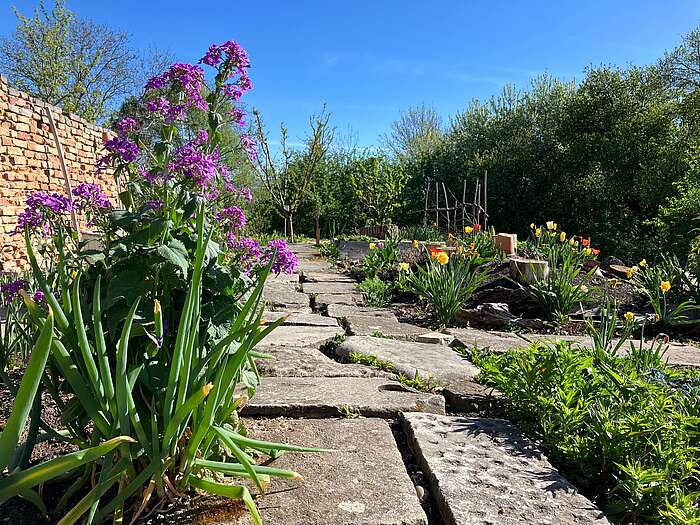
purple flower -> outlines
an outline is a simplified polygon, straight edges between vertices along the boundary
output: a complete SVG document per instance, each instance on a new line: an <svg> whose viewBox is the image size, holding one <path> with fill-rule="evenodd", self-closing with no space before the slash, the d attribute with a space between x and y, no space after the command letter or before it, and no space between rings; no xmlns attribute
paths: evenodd
<svg viewBox="0 0 700 525"><path fill-rule="evenodd" d="M216 175L217 171L217 165L219 156L217 151L207 154L197 149L195 142L190 142L185 144L176 151L174 155L174 160L168 164L168 168L171 173L181 174L185 177L192 179L196 184L204 188L208 187Z"/></svg>
<svg viewBox="0 0 700 525"><path fill-rule="evenodd" d="M117 122L116 127L120 134L124 135L130 132L136 131L138 129L138 125L137 121L133 118L129 117L126 117Z"/></svg>
<svg viewBox="0 0 700 525"><path fill-rule="evenodd" d="M145 204L146 209L151 210L159 210L163 208L164 204L162 200L147 200Z"/></svg>
<svg viewBox="0 0 700 525"><path fill-rule="evenodd" d="M250 189L246 187L240 189L239 193L240 197L241 197L249 203L251 203L253 198L252 193Z"/></svg>
<svg viewBox="0 0 700 525"><path fill-rule="evenodd" d="M106 194L98 184L82 183L72 190L73 196L77 197L78 202L76 207L81 210L91 209L92 210L103 210L112 209L112 204L108 199Z"/></svg>
<svg viewBox="0 0 700 525"><path fill-rule="evenodd" d="M194 108L205 111L209 108L201 93L204 86L204 72L202 68L196 65L177 63L171 66L167 71L162 74L149 79L145 86L147 91L159 91L171 86L176 88L180 93L184 94L184 98L176 104L170 102L164 95L157 95L146 103L148 111L154 113L159 113L164 116L167 121L179 121L184 120L189 109Z"/></svg>
<svg viewBox="0 0 700 525"><path fill-rule="evenodd" d="M68 197L56 193L34 192L27 196L25 209L18 216L18 222L13 234L22 233L27 226L31 229L41 228L44 235L48 235L49 229L48 218L52 215L58 215L71 210L73 207Z"/></svg>
<svg viewBox="0 0 700 525"><path fill-rule="evenodd" d="M221 226L235 233L245 225L247 221L243 210L236 206L233 206L223 209L215 215L215 219L223 225Z"/></svg>
<svg viewBox="0 0 700 525"><path fill-rule="evenodd" d="M234 255L236 259L246 273L250 273L254 265L260 261L261 253L259 243L252 239L244 238L238 239L232 231L227 236L227 245Z"/></svg>
<svg viewBox="0 0 700 525"><path fill-rule="evenodd" d="M278 274L283 272L289 274L293 273L298 265L297 259L294 253L288 248L285 240L281 239L277 240L268 241L262 260L263 263L267 264L273 259L271 270L274 273Z"/></svg>
<svg viewBox="0 0 700 525"><path fill-rule="evenodd" d="M137 159L139 152L138 146L123 136L117 136L105 142L104 146L108 153L97 162L98 172L103 171L105 167L116 161L122 163L129 163L133 162Z"/></svg>
<svg viewBox="0 0 700 525"><path fill-rule="evenodd" d="M37 290L33 295L32 299L33 299L35 303L40 303L44 302L45 298L45 296L42 290Z"/></svg>
<svg viewBox="0 0 700 525"><path fill-rule="evenodd" d="M233 122L237 123L240 127L244 127L246 122L245 119L247 115L245 111L242 108L234 107L230 112Z"/></svg>
<svg viewBox="0 0 700 525"><path fill-rule="evenodd" d="M246 134L241 134L240 139L241 144L243 148L247 153L250 160L253 162L257 159L257 143L255 139L250 136Z"/></svg>
<svg viewBox="0 0 700 525"><path fill-rule="evenodd" d="M17 280L8 282L0 285L0 298L2 298L2 304L9 304L18 294L20 290L26 290L28 286L28 282L23 279L17 279Z"/></svg>
<svg viewBox="0 0 700 525"><path fill-rule="evenodd" d="M250 62L246 51L235 41L230 40L220 45L212 44L199 62L214 67L219 65L224 57L228 67L234 68L240 73L250 66Z"/></svg>

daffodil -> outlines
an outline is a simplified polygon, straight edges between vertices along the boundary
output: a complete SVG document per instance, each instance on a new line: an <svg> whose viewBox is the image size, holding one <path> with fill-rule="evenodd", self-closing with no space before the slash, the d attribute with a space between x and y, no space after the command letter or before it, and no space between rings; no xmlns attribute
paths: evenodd
<svg viewBox="0 0 700 525"><path fill-rule="evenodd" d="M646 259L642 259L638 264L639 267L645 268L647 266L647 262Z"/></svg>
<svg viewBox="0 0 700 525"><path fill-rule="evenodd" d="M419 247L419 241L417 240L413 240L412 243L412 245L414 249L418 249Z"/></svg>
<svg viewBox="0 0 700 525"><path fill-rule="evenodd" d="M541 235L541 227L540 229L539 227L535 229L535 233L536 237L540 237Z"/></svg>
<svg viewBox="0 0 700 525"><path fill-rule="evenodd" d="M573 237L569 239L569 244L570 246L574 246L576 243L575 239Z"/></svg>
<svg viewBox="0 0 700 525"><path fill-rule="evenodd" d="M618 279L614 278L611 278L609 281L610 286L613 290L617 288L619 284L619 283Z"/></svg>
<svg viewBox="0 0 700 525"><path fill-rule="evenodd" d="M369 243L369 249L372 250L376 249L376 244L374 242L370 242L372 243Z"/></svg>
<svg viewBox="0 0 700 525"><path fill-rule="evenodd" d="M464 229L465 233L467 234L471 234L473 232L474 228L471 226L466 226Z"/></svg>
<svg viewBox="0 0 700 525"><path fill-rule="evenodd" d="M406 272L408 271L410 267L409 263L403 262L399 264L399 266L400 270Z"/></svg>
<svg viewBox="0 0 700 525"><path fill-rule="evenodd" d="M639 267L635 265L627 270L627 277L629 278L633 277L639 270Z"/></svg>
<svg viewBox="0 0 700 525"><path fill-rule="evenodd" d="M633 322L635 317L633 313L631 311L627 311L624 315L625 321L629 323Z"/></svg>
<svg viewBox="0 0 700 525"><path fill-rule="evenodd" d="M535 229L535 227L534 223L531 223L530 226L531 229Z"/></svg>
<svg viewBox="0 0 700 525"><path fill-rule="evenodd" d="M671 285L670 281L662 281L660 285L660 289L664 294L668 292L670 290L671 286Z"/></svg>
<svg viewBox="0 0 700 525"><path fill-rule="evenodd" d="M449 257L447 253L443 251L441 251L437 256L437 260L439 264L444 266L445 265L449 262Z"/></svg>
<svg viewBox="0 0 700 525"><path fill-rule="evenodd" d="M566 232L562 231L559 236L559 238L560 242L564 242L566 238Z"/></svg>
<svg viewBox="0 0 700 525"><path fill-rule="evenodd" d="M556 223L552 221L547 221L546 224L547 229L551 231L553 231L557 229L557 223Z"/></svg>

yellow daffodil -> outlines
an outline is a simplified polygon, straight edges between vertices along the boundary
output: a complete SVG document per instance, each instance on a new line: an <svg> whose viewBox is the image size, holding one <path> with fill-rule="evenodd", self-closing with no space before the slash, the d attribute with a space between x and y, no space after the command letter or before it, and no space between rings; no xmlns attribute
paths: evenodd
<svg viewBox="0 0 700 525"><path fill-rule="evenodd" d="M531 229L535 229L535 227L534 223L531 223L530 226Z"/></svg>
<svg viewBox="0 0 700 525"><path fill-rule="evenodd" d="M616 278L613 278L609 280L609 282L611 289L615 290L618 286L619 282Z"/></svg>
<svg viewBox="0 0 700 525"><path fill-rule="evenodd" d="M449 257L447 253L443 251L441 251L437 256L437 260L439 264L443 266L449 262Z"/></svg>
<svg viewBox="0 0 700 525"><path fill-rule="evenodd" d="M660 289L664 294L668 292L670 290L671 286L671 285L670 281L662 281L660 285Z"/></svg>
<svg viewBox="0 0 700 525"><path fill-rule="evenodd" d="M540 237L541 235L541 227L540 229L539 227L535 229L535 233L536 237Z"/></svg>
<svg viewBox="0 0 700 525"><path fill-rule="evenodd" d="M627 311L624 315L625 321L629 323L633 322L635 317L633 313L631 311Z"/></svg>
<svg viewBox="0 0 700 525"><path fill-rule="evenodd" d="M639 267L635 265L627 270L627 277L629 278L633 277L639 270Z"/></svg>
<svg viewBox="0 0 700 525"><path fill-rule="evenodd" d="M647 266L647 262L646 259L642 259L638 264L639 267L645 268Z"/></svg>
<svg viewBox="0 0 700 525"><path fill-rule="evenodd" d="M413 240L412 243L412 245L414 249L418 249L419 247L419 241L417 240Z"/></svg>
<svg viewBox="0 0 700 525"><path fill-rule="evenodd" d="M399 264L399 266L400 270L406 272L408 271L410 267L409 263L403 262Z"/></svg>
<svg viewBox="0 0 700 525"><path fill-rule="evenodd" d="M467 234L471 234L473 231L473 227L471 226L466 226L464 229L465 233Z"/></svg>
<svg viewBox="0 0 700 525"><path fill-rule="evenodd" d="M374 242L370 242L372 243L369 243L369 249L372 250L376 249L376 244Z"/></svg>
<svg viewBox="0 0 700 525"><path fill-rule="evenodd" d="M569 240L569 244L570 246L574 246L576 242L574 238L570 238Z"/></svg>
<svg viewBox="0 0 700 525"><path fill-rule="evenodd" d="M552 221L547 221L546 224L547 229L551 231L553 231L557 229L557 223L556 223Z"/></svg>
<svg viewBox="0 0 700 525"><path fill-rule="evenodd" d="M586 256L590 256L592 253L592 252L591 248L585 248L583 251L583 252Z"/></svg>

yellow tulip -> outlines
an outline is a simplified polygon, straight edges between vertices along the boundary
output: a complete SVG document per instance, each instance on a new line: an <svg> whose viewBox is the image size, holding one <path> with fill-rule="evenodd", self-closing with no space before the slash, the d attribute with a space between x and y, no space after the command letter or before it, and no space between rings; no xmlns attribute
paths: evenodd
<svg viewBox="0 0 700 525"><path fill-rule="evenodd" d="M638 266L643 268L647 266L647 262L646 259L642 259L638 264Z"/></svg>
<svg viewBox="0 0 700 525"><path fill-rule="evenodd" d="M552 221L547 221L546 224L547 229L551 231L556 230L557 228L557 223L556 223Z"/></svg>
<svg viewBox="0 0 700 525"><path fill-rule="evenodd" d="M370 242L372 243L369 243L369 249L372 250L376 249L376 244L374 242Z"/></svg>
<svg viewBox="0 0 700 525"><path fill-rule="evenodd" d="M465 233L470 234L473 232L473 227L471 226L466 226L464 229Z"/></svg>
<svg viewBox="0 0 700 525"><path fill-rule="evenodd" d="M559 236L559 238L560 242L564 242L566 238L566 233L563 231L562 231Z"/></svg>
<svg viewBox="0 0 700 525"><path fill-rule="evenodd" d="M437 260L439 264L443 266L449 262L449 257L447 253L443 251L441 251L437 256Z"/></svg>
<svg viewBox="0 0 700 525"><path fill-rule="evenodd" d="M587 248L583 250L583 252L586 256L590 256L592 254L592 250L591 248Z"/></svg>
<svg viewBox="0 0 700 525"><path fill-rule="evenodd" d="M399 264L399 266L400 270L405 272L409 270L410 266L409 263L403 262Z"/></svg>
<svg viewBox="0 0 700 525"><path fill-rule="evenodd" d="M668 281L662 281L660 285L660 289L664 294L668 292L669 291L671 287L671 283Z"/></svg>

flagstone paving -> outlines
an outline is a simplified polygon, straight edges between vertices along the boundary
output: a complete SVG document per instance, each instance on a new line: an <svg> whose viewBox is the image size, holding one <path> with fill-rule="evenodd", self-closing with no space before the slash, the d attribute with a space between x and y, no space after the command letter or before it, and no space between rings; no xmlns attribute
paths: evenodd
<svg viewBox="0 0 700 525"><path fill-rule="evenodd" d="M441 523L467 525L512 525L519 523L575 525L608 523L597 508L565 481L513 424L491 418L502 411L500 394L473 381L479 370L450 346L490 346L495 352L527 343L515 334L459 329L445 334L399 322L392 310L365 307L352 279L333 270L312 244L289 244L299 258L299 267L292 277L273 276L263 290L268 308L262 318L269 322L286 318L256 349L268 354L269 359L255 359L263 380L256 394L246 405L243 413L250 435L339 450L329 454L285 454L270 465L299 471L304 482L273 479L269 491L258 503L265 523L299 525L333 524L360 525L437 525ZM431 393L412 390L394 380L399 372L411 378L417 373L440 388ZM393 363L392 373L347 361L353 351ZM244 524L250 517L226 515L219 521L215 512L207 515L208 523ZM478 417L444 416L446 404L451 411ZM679 354L677 360L693 361L693 355ZM387 422L401 420L393 434Z"/></svg>

